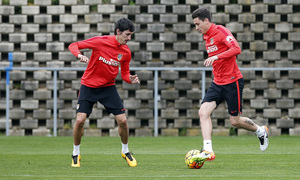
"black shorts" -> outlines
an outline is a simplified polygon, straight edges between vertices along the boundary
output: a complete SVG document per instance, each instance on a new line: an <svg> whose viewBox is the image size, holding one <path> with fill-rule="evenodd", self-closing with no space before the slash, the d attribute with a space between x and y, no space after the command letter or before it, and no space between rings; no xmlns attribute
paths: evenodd
<svg viewBox="0 0 300 180"><path fill-rule="evenodd" d="M242 113L242 96L244 84L244 82L243 78L242 78L237 81L230 84L224 85L218 85L213 82L207 91L203 100L202 103L215 101L217 106L223 102L225 100L227 104L228 108L228 113L233 116L237 116L237 115Z"/></svg>
<svg viewBox="0 0 300 180"><path fill-rule="evenodd" d="M109 113L111 113L115 115L117 115L125 113L125 110L121 99L118 93L115 85L99 88L91 88L84 85L81 85L80 89L79 94L76 113L80 112L82 113L86 113L88 118L91 113L93 108L93 105L97 102L101 103L106 109Z"/></svg>

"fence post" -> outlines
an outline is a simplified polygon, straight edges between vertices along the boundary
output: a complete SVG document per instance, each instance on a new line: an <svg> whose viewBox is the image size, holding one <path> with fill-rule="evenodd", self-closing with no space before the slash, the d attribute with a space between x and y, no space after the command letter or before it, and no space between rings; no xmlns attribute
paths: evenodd
<svg viewBox="0 0 300 180"><path fill-rule="evenodd" d="M9 98L10 91L9 87L10 75L10 71L12 70L13 64L13 53L10 52L9 54L8 52L9 67L7 67L5 68L6 72L6 136L9 136L9 118L10 108L9 106L10 102L9 104L10 96Z"/></svg>
<svg viewBox="0 0 300 180"><path fill-rule="evenodd" d="M53 136L57 136L57 70L54 70L53 73L54 73L54 77L53 81L54 85L53 88L54 86L53 91Z"/></svg>
<svg viewBox="0 0 300 180"><path fill-rule="evenodd" d="M157 137L158 135L158 103L159 99L158 94L158 70L155 70L154 73L154 136Z"/></svg>
<svg viewBox="0 0 300 180"><path fill-rule="evenodd" d="M205 88L206 78L205 80L206 76L206 73L205 75L206 71L203 70L202 73L202 91L201 89L202 101L204 98L205 94L205 90L206 86Z"/></svg>

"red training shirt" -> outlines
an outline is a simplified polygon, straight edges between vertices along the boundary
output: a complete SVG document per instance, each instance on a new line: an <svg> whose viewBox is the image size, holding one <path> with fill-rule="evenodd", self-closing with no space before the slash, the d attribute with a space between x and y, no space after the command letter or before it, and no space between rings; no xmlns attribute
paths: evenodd
<svg viewBox="0 0 300 180"><path fill-rule="evenodd" d="M220 25L216 25L212 23L209 29L204 35L204 39L206 43L206 49L209 57L217 55L219 60L215 60L212 65L213 68L214 82L219 85L224 85L232 83L243 77L237 65L236 60L236 55L240 54L241 50L236 40L230 31L225 27Z"/></svg>
<svg viewBox="0 0 300 180"><path fill-rule="evenodd" d="M122 45L117 41L115 36L111 35L112 36L99 36L95 37L85 40L73 43L69 45L69 49L73 55L78 56L78 54L81 54L80 49L92 49L92 53L87 67L81 79L81 84L85 85L92 88L96 88L110 86L115 84L115 79L118 74L119 70L119 65L121 65L121 75L122 79L128 83L131 83L129 76L130 76L129 65L131 58L131 51L127 45Z"/></svg>

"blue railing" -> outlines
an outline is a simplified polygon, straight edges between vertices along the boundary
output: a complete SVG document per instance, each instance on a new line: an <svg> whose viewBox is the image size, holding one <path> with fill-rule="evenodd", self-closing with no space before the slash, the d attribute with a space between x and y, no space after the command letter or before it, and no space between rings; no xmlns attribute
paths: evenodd
<svg viewBox="0 0 300 180"><path fill-rule="evenodd" d="M6 136L9 136L9 83L10 79L9 72L13 70L22 70L26 71L43 70L53 71L53 82L54 86L53 93L53 136L57 136L57 71L63 71L67 70L78 71L84 71L86 68L75 68L67 67L69 68L49 67L13 67L13 54L9 52L9 63L10 61L9 67L0 67L0 71L5 69L6 73ZM135 71L143 70L154 71L154 137L158 136L158 103L160 99L160 95L158 93L158 72L161 71L171 70L178 71L190 71L194 70L202 72L202 80L201 89L204 90L206 89L205 84L206 71L211 71L213 68L201 67L131 67L130 70ZM240 68L240 70L263 71L271 71L275 70L288 71L300 70L300 67L289 67L281 68L283 67L278 68L274 67L264 67L260 68ZM205 94L205 91L202 91L202 100Z"/></svg>

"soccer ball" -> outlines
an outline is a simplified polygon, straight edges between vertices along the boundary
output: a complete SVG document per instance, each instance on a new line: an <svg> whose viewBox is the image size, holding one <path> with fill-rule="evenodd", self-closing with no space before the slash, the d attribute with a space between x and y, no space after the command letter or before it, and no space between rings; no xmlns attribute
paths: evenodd
<svg viewBox="0 0 300 180"><path fill-rule="evenodd" d="M200 163L200 164L193 161L192 158L195 155L197 155L201 153L199 150L191 150L186 154L185 158L185 162L187 167L191 169L200 169L204 164L204 162Z"/></svg>

